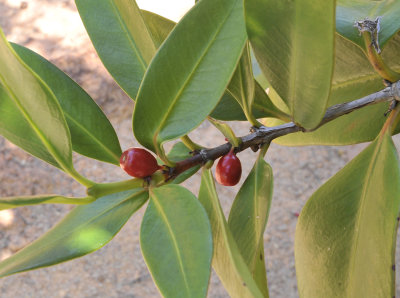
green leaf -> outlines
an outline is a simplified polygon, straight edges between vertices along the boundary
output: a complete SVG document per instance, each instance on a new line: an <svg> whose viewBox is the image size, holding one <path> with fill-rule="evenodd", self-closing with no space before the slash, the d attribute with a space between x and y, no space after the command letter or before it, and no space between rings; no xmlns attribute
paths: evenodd
<svg viewBox="0 0 400 298"><path fill-rule="evenodd" d="M252 170L240 189L233 203L229 216L228 224L242 256L255 280L257 280L258 287L263 291L264 295L268 295L267 279L257 278L260 273L265 275L265 265L263 255L263 235L267 222L271 204L273 191L273 180L272 169L264 160L262 156L259 156ZM260 266L263 265L264 271L260 270ZM262 263L260 264L260 254L261 258Z"/></svg>
<svg viewBox="0 0 400 298"><path fill-rule="evenodd" d="M8 94L4 87L0 83L0 134L11 142L36 157L56 167L60 167L57 162L49 152L37 134L21 112L16 104Z"/></svg>
<svg viewBox="0 0 400 298"><path fill-rule="evenodd" d="M214 109L210 116L216 119L226 121L239 120L243 121L247 120L242 108L239 104L241 95L238 94L239 97L233 97L231 92L225 92L217 105ZM169 34L176 24L172 21L154 13L142 10L142 15L157 47L159 47ZM276 108L270 100L268 96L259 84L255 81L255 99L252 108L252 112L256 118L275 117L287 119L287 115L283 114L280 110ZM233 89L240 89L240 86L233 85L234 78L233 77L228 88ZM242 82L235 82L235 84L239 84Z"/></svg>
<svg viewBox="0 0 400 298"><path fill-rule="evenodd" d="M79 13L91 40L100 58L107 69L116 81L127 94L133 99L135 98L144 74L150 61L156 52L156 47L144 22L139 8L134 0L75 0Z"/></svg>
<svg viewBox="0 0 400 298"><path fill-rule="evenodd" d="M71 134L72 149L80 154L103 161L119 165L119 159L122 153L117 136L112 126L107 118L102 111L85 91L62 71L41 56L26 48L15 44L11 44L13 48L24 62L46 83L53 92L63 111Z"/></svg>
<svg viewBox="0 0 400 298"><path fill-rule="evenodd" d="M271 100L267 94L257 82L255 82L255 92L254 101L252 107L252 113L256 119L268 117L277 118L284 120L289 120L289 116L281 111L273 104ZM232 121L236 120L241 121L245 121L247 120L242 108L236 99L229 92L225 92L218 104L214 109L210 115L212 117L219 120L228 121Z"/></svg>
<svg viewBox="0 0 400 298"><path fill-rule="evenodd" d="M0 198L0 210L10 209L29 205L50 204L86 204L91 203L96 199L93 197L86 197L82 198L68 197L57 195L38 195L34 196L26 196L6 197Z"/></svg>
<svg viewBox="0 0 400 298"><path fill-rule="evenodd" d="M265 297L258 288L242 256L229 228L222 210L215 187L213 176L210 169L203 170L199 196L199 200L203 205L208 215L211 225L213 237L213 243L214 247L213 254L213 267L230 296L239 298L248 297Z"/></svg>
<svg viewBox="0 0 400 298"><path fill-rule="evenodd" d="M168 159L174 162L176 162L184 160L192 156L190 153L190 150L181 142L177 142L172 148L168 154ZM196 173L200 168L200 164L187 170L176 177L173 182L175 184L179 184L186 180Z"/></svg>
<svg viewBox="0 0 400 298"><path fill-rule="evenodd" d="M136 138L142 145L164 157L164 152L161 148L162 144L166 141L175 139L186 134L199 125L214 108L221 97L232 75L241 54L246 38L243 15L243 4L241 0L205 0L200 2L191 9L175 27L152 61L146 74L140 89L134 111L133 127Z"/></svg>
<svg viewBox="0 0 400 298"><path fill-rule="evenodd" d="M48 232L38 239L12 256L0 263L0 277L20 272L39 268L49 266L88 254L100 248L110 241L118 232L135 211L137 211L146 201L148 197L148 193L142 189L137 189L134 191L124 192L103 197L90 204L77 207L70 212L67 216Z"/></svg>
<svg viewBox="0 0 400 298"><path fill-rule="evenodd" d="M21 113L37 136L37 137L59 166L59 167L68 172L73 172L71 142L68 128L60 106L51 90L20 58L15 52L7 41L2 31L0 29L0 82ZM29 145L29 141L22 141L24 144ZM39 146L36 150L44 148ZM46 155L42 154L43 158Z"/></svg>
<svg viewBox="0 0 400 298"><path fill-rule="evenodd" d="M210 272L212 253L212 241L210 225L206 214L200 203L190 191L178 185L171 184L151 190L150 195L151 199L144 216L141 227L140 237L142 253L155 282L164 297L206 297Z"/></svg>
<svg viewBox="0 0 400 298"><path fill-rule="evenodd" d="M400 13L400 2L389 0L378 1L358 0L338 0L336 10L336 31L353 42L363 49L365 49L365 44L363 38L356 27L354 27L355 21L361 21L367 18L370 20L374 20L378 17L380 17L380 30L378 33L378 41L381 48L383 48L390 39L400 28L400 23L398 20L398 16Z"/></svg>
<svg viewBox="0 0 400 298"><path fill-rule="evenodd" d="M245 5L247 31L255 55L263 72L271 85L288 105L293 116L295 122L308 129L316 127L324 115L329 96L334 62L335 5L335 1L299 0L289 2L269 0L246 0Z"/></svg>
<svg viewBox="0 0 400 298"><path fill-rule="evenodd" d="M228 87L228 90L241 106L247 119L254 125L257 123L252 113L252 106L254 101L255 91L255 81L253 77L252 67L250 53L249 45L250 44L246 43L241 57Z"/></svg>
<svg viewBox="0 0 400 298"><path fill-rule="evenodd" d="M388 133L382 134L353 160L313 194L305 206L299 218L296 230L295 245L296 268L300 297L395 297L395 285L394 258L400 201L400 177L399 162L396 149Z"/></svg>
<svg viewBox="0 0 400 298"><path fill-rule="evenodd" d="M145 10L141 10L142 16L150 33L157 49L164 41L175 26L177 24L173 21L159 15Z"/></svg>
<svg viewBox="0 0 400 298"><path fill-rule="evenodd" d="M276 143L283 145L295 146L302 145L345 145L371 141L377 136L386 118L384 114L388 109L388 103L382 103L360 109L326 124L315 131L310 133L297 133L289 135L276 139ZM335 69L332 87L332 91L329 105L347 102L354 100L378 91L384 88L381 77L374 71L361 49L349 41L338 35L336 37L336 56ZM397 34L387 45L385 49L382 53L384 58L394 70L400 71L400 34ZM277 121L267 123L272 126L277 125Z"/></svg>

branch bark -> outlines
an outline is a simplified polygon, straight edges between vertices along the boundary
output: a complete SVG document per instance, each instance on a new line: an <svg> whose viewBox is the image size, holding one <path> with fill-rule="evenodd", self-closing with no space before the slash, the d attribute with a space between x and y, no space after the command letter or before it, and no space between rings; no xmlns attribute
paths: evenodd
<svg viewBox="0 0 400 298"><path fill-rule="evenodd" d="M400 101L400 81L399 81L382 90L359 99L350 102L334 105L328 108L323 118L318 126L311 130L307 130L292 122L273 127L267 127L263 126L259 128L252 128L252 133L249 134L240 138L242 142L239 147L235 148L236 153L251 148L255 151L263 144L270 143L273 139L292 133L301 131L305 133L314 131L325 124L337 118L350 113L363 107L384 102L394 101ZM228 153L231 147L231 143L226 143L214 148L208 149L204 149L194 152L194 156L177 163L175 167L170 168L167 179L174 178L188 169L197 165L205 163L210 160L214 160Z"/></svg>

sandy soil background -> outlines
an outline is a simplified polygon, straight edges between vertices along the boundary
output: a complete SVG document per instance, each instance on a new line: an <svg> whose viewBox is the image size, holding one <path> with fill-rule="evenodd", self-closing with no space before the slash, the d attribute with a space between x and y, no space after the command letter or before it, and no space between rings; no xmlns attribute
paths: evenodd
<svg viewBox="0 0 400 298"><path fill-rule="evenodd" d="M80 84L104 110L117 132L123 149L138 145L133 138L131 127L131 114L133 103L117 86L102 65L88 38L72 0L0 0L0 24L9 40L26 46L41 54L64 71ZM106 246L93 254L59 265L8 277L0 280L0 297L160 297L142 258L139 243L139 229L144 207L128 221L117 236ZM264 237L269 286L272 297L297 297L293 249L294 235L297 218L294 213L300 212L308 197L325 181L340 169L362 149L363 145L347 147L317 147L289 148L272 145L266 157L274 169L274 195L270 217ZM85 190L61 172L29 155L4 139L0 137L0 196L9 196L22 194L31 195L45 193L55 193L74 196L83 195ZM28 244L50 228L70 210L73 206L45 205L0 212L0 259L4 259ZM115 181L128 178L118 167L107 165L76 155L74 161L78 171L99 182ZM223 137L206 122L190 135L205 146L215 146L224 142ZM232 188L218 187L224 209L228 210L240 185ZM215 274L210 283L209 297L228 297ZM244 171L241 184L249 171L255 158L253 152L243 152L238 155L243 160ZM184 184L194 193L198 192L200 178L197 174ZM234 127L238 135L247 134L248 124L235 122Z"/></svg>

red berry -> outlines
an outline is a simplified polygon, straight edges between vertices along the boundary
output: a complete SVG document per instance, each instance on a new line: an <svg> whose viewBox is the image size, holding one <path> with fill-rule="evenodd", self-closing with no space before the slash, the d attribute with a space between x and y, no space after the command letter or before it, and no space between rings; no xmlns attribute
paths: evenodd
<svg viewBox="0 0 400 298"><path fill-rule="evenodd" d="M216 178L217 182L223 185L228 186L232 186L236 185L239 181L241 176L242 169L241 168L241 162L233 152L232 149L228 154L222 157L219 161L216 168Z"/></svg>
<svg viewBox="0 0 400 298"><path fill-rule="evenodd" d="M154 156L147 151L143 149L139 148L128 148L121 156L120 161L120 165L122 169L123 169L130 175L137 178L144 178L152 175L156 171L160 168Z"/></svg>

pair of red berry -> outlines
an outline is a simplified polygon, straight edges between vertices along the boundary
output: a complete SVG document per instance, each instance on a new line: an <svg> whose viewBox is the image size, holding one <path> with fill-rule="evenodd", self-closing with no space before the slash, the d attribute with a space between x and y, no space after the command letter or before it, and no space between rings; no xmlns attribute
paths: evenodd
<svg viewBox="0 0 400 298"><path fill-rule="evenodd" d="M120 159L120 166L130 175L137 178L143 178L148 177L161 168L152 154L145 150L140 148L131 148L123 152ZM236 185L239 181L241 176L241 165L240 161L234 153L232 149L231 151L220 159L216 168L216 179L221 185L230 186Z"/></svg>

